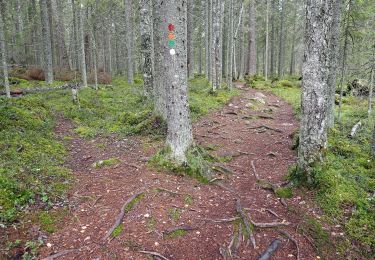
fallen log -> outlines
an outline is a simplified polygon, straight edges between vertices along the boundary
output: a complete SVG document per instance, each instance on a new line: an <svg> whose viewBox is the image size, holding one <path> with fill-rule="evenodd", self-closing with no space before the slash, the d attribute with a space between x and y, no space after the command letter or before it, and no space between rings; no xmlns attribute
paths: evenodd
<svg viewBox="0 0 375 260"><path fill-rule="evenodd" d="M31 94L49 92L59 90L71 89L76 88L74 89L79 89L80 87L80 85L76 83L75 84L69 83L70 84L65 84L61 86L55 87L45 88L47 87L41 87L29 88L12 90L11 93L11 95L16 95L16 96L20 95ZM4 91L0 91L0 95L6 95L6 92Z"/></svg>

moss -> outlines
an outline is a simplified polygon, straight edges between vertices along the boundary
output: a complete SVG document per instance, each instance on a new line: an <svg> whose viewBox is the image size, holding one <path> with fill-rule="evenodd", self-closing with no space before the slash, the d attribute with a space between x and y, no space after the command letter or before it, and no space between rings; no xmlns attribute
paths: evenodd
<svg viewBox="0 0 375 260"><path fill-rule="evenodd" d="M93 164L92 166L95 168L99 168L106 167L110 166L115 165L121 162L118 158L108 158L110 159L102 160L98 161Z"/></svg>
<svg viewBox="0 0 375 260"><path fill-rule="evenodd" d="M85 126L80 126L76 128L75 131L79 136L88 138L93 137L97 134L96 133L95 129Z"/></svg>
<svg viewBox="0 0 375 260"><path fill-rule="evenodd" d="M181 215L181 210L177 208L172 208L168 210L169 217L170 217L173 222L174 222L178 221Z"/></svg>
<svg viewBox="0 0 375 260"><path fill-rule="evenodd" d="M134 198L131 202L127 204L124 210L125 210L125 213L128 213L145 195L146 194L142 193L140 194Z"/></svg>
<svg viewBox="0 0 375 260"><path fill-rule="evenodd" d="M187 234L187 231L185 230L179 229L177 230L176 230L172 232L165 236L163 237L168 238L174 238L183 236Z"/></svg>
<svg viewBox="0 0 375 260"><path fill-rule="evenodd" d="M294 87L294 83L288 80L280 80L281 81L278 81L277 85L278 87L282 87L293 88Z"/></svg>
<svg viewBox="0 0 375 260"><path fill-rule="evenodd" d="M59 224L62 220L67 214L67 211L64 209L57 209L59 210L49 211L43 211L38 214L38 220L37 220L42 230L49 233L54 233L58 228Z"/></svg>
<svg viewBox="0 0 375 260"><path fill-rule="evenodd" d="M154 231L157 223L156 219L153 217L152 217L147 221L147 225L146 225L149 232Z"/></svg>
<svg viewBox="0 0 375 260"><path fill-rule="evenodd" d="M275 195L276 193L277 197L282 198L291 198L293 197L293 193L292 189L287 187L288 188L277 188L275 191Z"/></svg>
<svg viewBox="0 0 375 260"><path fill-rule="evenodd" d="M185 195L184 198L184 203L188 205L189 205L193 204L194 200L192 196L190 195Z"/></svg>
<svg viewBox="0 0 375 260"><path fill-rule="evenodd" d="M116 237L117 237L122 233L123 229L123 225L121 224L119 225L115 228L111 234L111 237L115 238Z"/></svg>

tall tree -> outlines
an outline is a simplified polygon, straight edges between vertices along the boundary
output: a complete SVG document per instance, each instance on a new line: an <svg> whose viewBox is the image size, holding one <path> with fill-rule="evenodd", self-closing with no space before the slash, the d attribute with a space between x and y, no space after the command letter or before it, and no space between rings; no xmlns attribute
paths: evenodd
<svg viewBox="0 0 375 260"><path fill-rule="evenodd" d="M333 0L332 13L332 22L330 42L330 46L329 69L328 85L327 106L327 127L333 127L334 123L334 110L335 102L336 80L336 75L338 63L338 56L340 33L340 26L341 8L341 4L342 0Z"/></svg>
<svg viewBox="0 0 375 260"><path fill-rule="evenodd" d="M273 77L275 74L276 54L275 37L275 26L276 28L275 21L275 1L277 0L270 0L271 2L271 15L270 20L271 26L270 45L270 75Z"/></svg>
<svg viewBox="0 0 375 260"><path fill-rule="evenodd" d="M134 82L133 67L134 69L133 56L133 45L134 47L133 38L133 27L134 25L133 20L133 16L132 12L133 10L132 5L132 1L130 0L124 0L125 10L125 38L126 52L127 67L127 75L128 83L133 84Z"/></svg>
<svg viewBox="0 0 375 260"><path fill-rule="evenodd" d="M84 27L82 10L83 8L83 4L80 3L80 1L78 1L79 6L78 7L78 20L79 38L80 48L79 52L80 56L81 72L82 85L83 87L87 87L87 81L86 62L85 47L85 43Z"/></svg>
<svg viewBox="0 0 375 260"><path fill-rule="evenodd" d="M7 60L7 56L5 38L4 29L3 16L1 10L0 13L0 48L1 64L3 71L4 80L4 84L6 92L7 97L10 98L10 92L8 75ZM3 4L2 0L0 0L0 6L1 8Z"/></svg>
<svg viewBox="0 0 375 260"><path fill-rule="evenodd" d="M265 46L264 71L265 78L267 81L268 77L268 61L269 43L269 8L269 2L270 1L266 0L266 35Z"/></svg>
<svg viewBox="0 0 375 260"><path fill-rule="evenodd" d="M278 77L280 78L283 76L284 72L284 66L285 48L285 38L284 40L285 34L284 24L285 16L284 18L285 14L286 1L288 0L281 0L280 22L279 44L279 49L278 68Z"/></svg>
<svg viewBox="0 0 375 260"><path fill-rule="evenodd" d="M229 0L229 18L228 27L229 25L227 39L228 37L227 56L227 60L228 66L226 80L227 78L227 84L230 90L232 87L233 75L233 71L234 63L233 65L234 49L234 41L233 37L234 27L234 5L233 0Z"/></svg>
<svg viewBox="0 0 375 260"><path fill-rule="evenodd" d="M250 0L249 7L249 44L248 46L249 52L247 61L248 65L248 76L252 76L256 74L257 57L256 36L256 23L255 14L256 16L255 9L255 0Z"/></svg>
<svg viewBox="0 0 375 260"><path fill-rule="evenodd" d="M194 75L194 44L193 40L194 28L194 21L193 17L194 5L194 1L192 0L187 0L187 52L188 72L188 77L193 79Z"/></svg>
<svg viewBox="0 0 375 260"><path fill-rule="evenodd" d="M51 39L50 30L50 26L48 16L47 0L40 0L41 20L42 25L43 45L44 61L45 79L47 84L51 84L53 81L53 71L52 54Z"/></svg>
<svg viewBox="0 0 375 260"><path fill-rule="evenodd" d="M305 51L302 72L303 79L302 86L301 120L300 129L300 138L298 154L298 169L306 178L307 182L312 183L313 179L311 169L311 165L315 162L321 160L322 152L326 147L327 138L326 119L326 94L329 66L327 57L329 57L329 29L331 25L331 15L330 11L331 5L330 1L312 0L307 0L306 5Z"/></svg>
<svg viewBox="0 0 375 260"><path fill-rule="evenodd" d="M144 90L147 97L153 97L153 90L154 60L153 32L152 9L152 0L140 0L140 31L141 43L142 67L144 86Z"/></svg>
<svg viewBox="0 0 375 260"><path fill-rule="evenodd" d="M222 43L221 23L222 19L222 5L220 0L213 0L213 13L212 11L213 24L212 22L213 29L212 46L211 53L213 60L211 72L212 76L212 82L213 92L220 88L221 83L222 63L222 57L221 53Z"/></svg>
<svg viewBox="0 0 375 260"><path fill-rule="evenodd" d="M193 141L192 130L189 113L189 109L187 93L187 38L186 31L187 9L186 0L163 0L160 4L164 11L165 21L162 22L164 30L163 35L174 34L174 44L169 44L169 51L164 51L164 65L166 68L166 84L168 101L167 106L167 123L168 129L167 140L167 144L171 149L171 158L177 162L181 163L186 161L186 153ZM168 47L168 40L163 38L162 44Z"/></svg>
<svg viewBox="0 0 375 260"><path fill-rule="evenodd" d="M205 71L207 79L210 80L211 78L211 61L210 57L211 57L210 53L211 45L211 41L210 37L211 31L211 4L212 0L209 0L205 1Z"/></svg>
<svg viewBox="0 0 375 260"><path fill-rule="evenodd" d="M154 50L154 67L155 71L154 78L154 93L155 113L160 116L164 119L167 119L167 109L166 102L167 100L165 84L165 65L163 52L167 51L164 44L165 40L163 36L166 36L164 20L164 16L162 8L165 3L164 0L153 0L153 28Z"/></svg>

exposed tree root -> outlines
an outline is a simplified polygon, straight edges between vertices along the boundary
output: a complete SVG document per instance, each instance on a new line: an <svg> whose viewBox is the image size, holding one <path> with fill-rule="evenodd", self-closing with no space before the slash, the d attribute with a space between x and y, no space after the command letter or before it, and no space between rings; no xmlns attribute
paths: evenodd
<svg viewBox="0 0 375 260"><path fill-rule="evenodd" d="M249 218L252 225L259 228L272 228L280 226L286 226L290 225L290 222L282 221L284 222L271 222L259 223L255 222Z"/></svg>
<svg viewBox="0 0 375 260"><path fill-rule="evenodd" d="M185 195L171 190L170 190L160 187L161 188L156 188L156 190L160 192L164 192L174 195Z"/></svg>
<svg viewBox="0 0 375 260"><path fill-rule="evenodd" d="M290 240L295 244L297 250L297 254L296 259L299 260L300 258L300 252L299 248L298 243L290 234L285 231L280 230L279 232Z"/></svg>
<svg viewBox="0 0 375 260"><path fill-rule="evenodd" d="M65 255L71 253L79 251L79 249L67 249L69 250L64 250L55 254L49 256L42 259L43 260L51 260L56 259Z"/></svg>
<svg viewBox="0 0 375 260"><path fill-rule="evenodd" d="M112 226L107 232L105 236L103 238L104 241L108 239L116 228L120 225L126 213L125 209L128 204L132 202L135 198L143 194L144 192L145 191L141 191L139 192L138 192L129 198L123 205L119 214L116 219L115 223Z"/></svg>
<svg viewBox="0 0 375 260"><path fill-rule="evenodd" d="M277 238L276 239L272 241L272 242L268 247L261 255L258 259L259 260L266 260L270 259L271 255L276 251L281 243L281 240Z"/></svg>
<svg viewBox="0 0 375 260"><path fill-rule="evenodd" d="M279 215L270 209L266 209L264 210L270 213L270 214L280 219L282 219Z"/></svg>
<svg viewBox="0 0 375 260"><path fill-rule="evenodd" d="M264 129L274 131L280 133L284 132L283 131L279 129L270 127L266 125L259 125L261 126L251 127L247 127L247 129Z"/></svg>
<svg viewBox="0 0 375 260"><path fill-rule="evenodd" d="M167 236L173 233L173 232L181 230L182 231L189 231L197 229L196 227L192 227L187 225L183 225L179 226L163 231L163 234Z"/></svg>
<svg viewBox="0 0 375 260"><path fill-rule="evenodd" d="M240 219L240 217L231 217L233 218L217 219L203 219L201 220L213 222L216 223L221 223L232 222Z"/></svg>
<svg viewBox="0 0 375 260"><path fill-rule="evenodd" d="M138 252L140 253L149 255L160 258L164 260L169 260L168 258L164 256L159 253L151 251L139 250Z"/></svg>
<svg viewBox="0 0 375 260"><path fill-rule="evenodd" d="M240 216L245 226L247 232L249 236L251 242L252 242L254 249L256 248L256 243L255 238L253 233L252 228L247 215L245 213L241 205L240 199L237 199L236 202L236 210L237 212Z"/></svg>
<svg viewBox="0 0 375 260"><path fill-rule="evenodd" d="M235 173L231 170L223 166L218 164L214 164L213 166L213 170L215 170L224 174L233 174Z"/></svg>

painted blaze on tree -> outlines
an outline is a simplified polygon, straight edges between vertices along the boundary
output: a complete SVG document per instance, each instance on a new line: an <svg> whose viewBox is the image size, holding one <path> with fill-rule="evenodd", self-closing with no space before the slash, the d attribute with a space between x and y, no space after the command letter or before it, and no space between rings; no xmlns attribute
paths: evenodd
<svg viewBox="0 0 375 260"><path fill-rule="evenodd" d="M167 35L173 34L173 38L171 41L170 37L165 37L165 46L170 46L173 41L173 46L169 50L164 52L164 63L166 67L166 78L165 83L167 95L167 119L168 131L166 143L171 148L171 158L177 162L181 163L186 161L186 152L193 142L192 130L190 118L187 91L187 36L186 32L187 10L187 4L185 0L170 0L162 2L160 7L165 9L165 26Z"/></svg>

